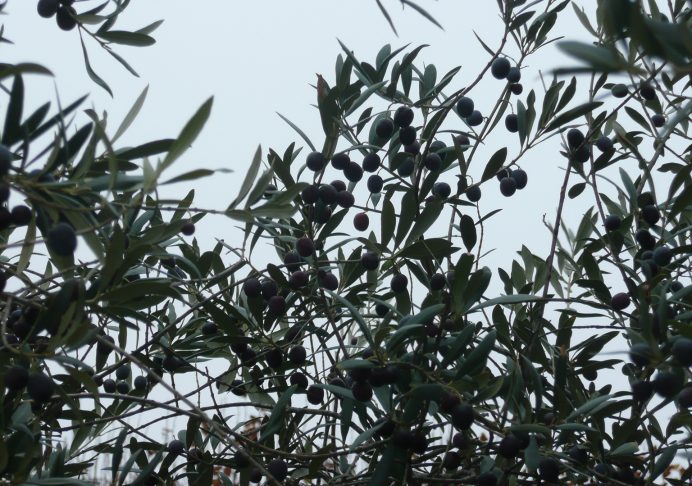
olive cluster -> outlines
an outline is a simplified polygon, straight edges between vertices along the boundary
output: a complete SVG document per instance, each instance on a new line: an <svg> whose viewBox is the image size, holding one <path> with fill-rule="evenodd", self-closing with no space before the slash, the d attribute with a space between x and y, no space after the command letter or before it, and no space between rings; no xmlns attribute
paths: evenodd
<svg viewBox="0 0 692 486"><path fill-rule="evenodd" d="M643 102L657 100L656 90L652 84L646 81L642 81L638 86L634 86L632 90L626 85L622 83L618 83L610 85L610 90L613 97L618 98L625 98L633 94L638 95ZM666 116L661 113L654 113L651 117L651 124L656 128L662 128L666 122Z"/></svg>
<svg viewBox="0 0 692 486"><path fill-rule="evenodd" d="M0 144L0 231L13 226L17 227L26 226L31 222L32 216L32 211L28 206L21 204L15 206L10 210L7 206L11 191L11 187L8 179L14 158L13 153L4 145Z"/></svg>
<svg viewBox="0 0 692 486"><path fill-rule="evenodd" d="M251 454L246 450L241 448L234 453L233 462L236 468L242 470L249 470L248 480L253 483L259 483L263 477L263 471L257 467L253 467L250 458ZM283 459L279 458L275 458L266 463L264 467L269 474L275 479L280 482L284 481L288 477L289 469L288 463Z"/></svg>
<svg viewBox="0 0 692 486"><path fill-rule="evenodd" d="M115 371L115 379L111 378L106 378L98 377L97 382L103 386L105 393L116 393L126 395L130 393L133 387L135 391L143 393L155 384L155 380L144 375L140 375L133 378L130 364L124 361L119 364ZM97 346L97 353L108 355L113 349L106 346ZM109 336L109 340L113 340Z"/></svg>
<svg viewBox="0 0 692 486"><path fill-rule="evenodd" d="M69 31L75 28L77 24L76 13L73 7L74 0L38 0L37 9L39 15L44 18L48 18L55 17L58 27L63 30Z"/></svg>
<svg viewBox="0 0 692 486"><path fill-rule="evenodd" d="M10 211L7 206L11 190L11 186L8 179L14 158L13 153L4 145L0 144L0 230L15 227L28 226L34 217L33 210L28 206L23 204L15 205ZM55 254L64 257L70 257L77 248L77 235L72 225L66 220L62 220L45 230L46 246ZM28 177L35 178L40 182L49 182L53 180L52 176L42 174L40 170L29 172Z"/></svg>

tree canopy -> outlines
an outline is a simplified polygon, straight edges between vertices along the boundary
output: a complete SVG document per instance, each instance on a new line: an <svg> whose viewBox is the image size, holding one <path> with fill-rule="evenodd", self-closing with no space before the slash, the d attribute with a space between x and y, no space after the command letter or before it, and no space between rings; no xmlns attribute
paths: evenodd
<svg viewBox="0 0 692 486"><path fill-rule="evenodd" d="M221 171L198 168L171 176L171 168L199 136L213 109L213 97L204 102L177 134L131 147L120 142L146 102L146 89L119 124L77 99L26 111L25 77L53 75L38 63L0 64L3 113L0 148L0 471L2 484L252 484L615 484L690 484L692 382L691 179L692 10L689 1L598 0L587 11L569 0L497 0L501 38L476 38L487 56L482 66L440 67L424 62L424 46L388 45L364 60L340 42L333 75L305 78L315 84L315 102L323 133L305 133L300 122L281 115L297 141L277 149L259 146L245 168L238 193L220 208L196 208L194 185ZM161 19L133 31L119 27L120 13L137 7L126 0L107 0L93 8L71 0L38 0L37 15L55 19L56 27L90 38L133 74L117 47L153 45ZM548 253L539 254L518 237L512 263L492 269L487 262L494 243L486 238L501 209L488 209L489 198L508 206L533 190L545 197ZM196 224L213 213L240 225L235 243L195 239ZM530 158L540 145L564 170L560 187L548 188ZM578 19L591 42L563 39L554 29L559 15ZM530 62L555 44L567 55L549 72L533 72ZM84 66L94 88L112 92L106 76L93 70L83 41ZM441 27L433 9L403 0L401 4ZM374 1L385 22L396 32L396 18L387 2ZM184 188L182 197L160 198L158 189L171 183ZM565 219L568 204L588 206L579 220ZM154 435L168 419L176 426L172 440ZM495 87L493 101L475 95L481 82ZM0 5L6 23L12 22L11 2ZM13 48L0 29L3 50ZM606 351L619 341L622 353Z"/></svg>

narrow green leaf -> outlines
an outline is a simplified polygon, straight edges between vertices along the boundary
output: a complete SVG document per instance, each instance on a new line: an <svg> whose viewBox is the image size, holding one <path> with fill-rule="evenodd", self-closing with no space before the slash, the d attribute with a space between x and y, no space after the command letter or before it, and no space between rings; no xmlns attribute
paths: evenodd
<svg viewBox="0 0 692 486"><path fill-rule="evenodd" d="M163 452L159 451L156 454L140 472L140 473L131 484L131 486L135 486L145 484L150 478L151 474L161 461L162 455L163 457Z"/></svg>
<svg viewBox="0 0 692 486"><path fill-rule="evenodd" d="M316 387L324 389L330 392L339 396L353 401L354 399L353 395L350 389L334 385L324 384L315 384Z"/></svg>
<svg viewBox="0 0 692 486"><path fill-rule="evenodd" d="M373 109L372 107L368 107L362 112L356 125L356 135L359 135L367 123L372 113Z"/></svg>
<svg viewBox="0 0 692 486"><path fill-rule="evenodd" d="M639 449L637 442L625 442L609 453L610 456L630 456L636 453Z"/></svg>
<svg viewBox="0 0 692 486"><path fill-rule="evenodd" d="M411 317L412 318L407 321L407 325L417 323L424 324L442 312L445 308L445 304L433 304L423 309L419 312Z"/></svg>
<svg viewBox="0 0 692 486"><path fill-rule="evenodd" d="M141 34L145 34L147 35L152 33L165 21L163 20L158 20L156 21L151 23L144 27L139 29L134 32Z"/></svg>
<svg viewBox="0 0 692 486"><path fill-rule="evenodd" d="M370 79L365 72L360 62L354 55L352 51L348 49L348 48L341 40L337 39L342 49L356 70L356 74L360 74L360 76L364 78L364 84L369 86L369 85L373 84L374 80Z"/></svg>
<svg viewBox="0 0 692 486"><path fill-rule="evenodd" d="M452 243L445 238L431 238L429 239L421 240L417 241L401 250L398 254L399 257L416 259L443 258L450 255L459 249L452 246Z"/></svg>
<svg viewBox="0 0 692 486"><path fill-rule="evenodd" d="M0 80L19 74L39 74L53 76L53 73L45 67L41 65L33 63L22 63L14 64L0 63Z"/></svg>
<svg viewBox="0 0 692 486"><path fill-rule="evenodd" d="M461 300L462 304L461 308L461 312L465 312L469 310L475 302L478 302L488 287L492 274L488 267L483 267L472 274L462 291Z"/></svg>
<svg viewBox="0 0 692 486"><path fill-rule="evenodd" d="M528 11L517 15L512 21L509 27L509 30L512 31L517 29L528 22L535 13L535 11Z"/></svg>
<svg viewBox="0 0 692 486"><path fill-rule="evenodd" d="M489 47L485 44L485 43L474 30L473 32L475 36L484 49L492 56L495 56L495 52Z"/></svg>
<svg viewBox="0 0 692 486"><path fill-rule="evenodd" d="M459 358L473 338L475 331L475 326L465 326L454 338L447 352L445 353L440 366L443 370L451 363Z"/></svg>
<svg viewBox="0 0 692 486"><path fill-rule="evenodd" d="M142 144L142 145L131 148L120 149L114 153L118 159L125 160L133 160L152 156L169 151L174 142L174 139L162 139Z"/></svg>
<svg viewBox="0 0 692 486"><path fill-rule="evenodd" d="M460 379L469 373L484 366L490 353L494 346L497 335L497 331L492 331L485 336L485 337L464 359L460 366L457 369L455 379Z"/></svg>
<svg viewBox="0 0 692 486"><path fill-rule="evenodd" d="M102 78L97 75L91 66L87 51L84 42L80 36L80 40L83 52L85 67L89 76L95 83L101 87L111 95L112 98L113 94L110 88L106 82Z"/></svg>
<svg viewBox="0 0 692 486"><path fill-rule="evenodd" d="M270 199L270 203L275 204L279 204L281 205L291 203L297 196L302 190L309 186L309 184L305 182L301 182L290 185L287 189L276 194Z"/></svg>
<svg viewBox="0 0 692 486"><path fill-rule="evenodd" d="M249 194L246 203L246 209L248 209L252 204L256 203L266 190L273 177L274 173L272 169L270 168L263 173L258 179L252 190Z"/></svg>
<svg viewBox="0 0 692 486"><path fill-rule="evenodd" d="M372 335L369 328L367 324L358 310L346 299L340 295L336 293L329 290L324 291L333 298L342 304L347 308L358 325L363 335L366 339L369 345L375 350L376 346L373 340Z"/></svg>
<svg viewBox="0 0 692 486"><path fill-rule="evenodd" d="M140 47L153 45L156 42L155 39L146 34L134 32L118 31L111 30L107 32L98 32L96 35L107 42L112 43L131 46L136 46Z"/></svg>
<svg viewBox="0 0 692 486"><path fill-rule="evenodd" d="M463 214L460 220L460 227L462 239L467 251L471 251L475 245L477 241L477 235L474 221L469 215Z"/></svg>
<svg viewBox="0 0 692 486"><path fill-rule="evenodd" d="M569 199L573 199L579 196L584 190L586 186L585 182L581 182L576 184L575 184L569 189L568 194Z"/></svg>
<svg viewBox="0 0 692 486"><path fill-rule="evenodd" d="M382 6L381 0L376 0L376 2L381 12L389 24L394 33L394 34L398 36L398 33L392 20L390 15L383 5Z"/></svg>
<svg viewBox="0 0 692 486"><path fill-rule="evenodd" d="M248 210L238 210L228 209L223 213L229 218L248 223L252 223L254 220L252 213Z"/></svg>
<svg viewBox="0 0 692 486"><path fill-rule="evenodd" d="M381 240L380 242L383 246L387 245L393 236L396 223L395 209L389 197L386 197L383 203L381 218Z"/></svg>
<svg viewBox="0 0 692 486"><path fill-rule="evenodd" d="M56 478L30 479L22 483L28 486L89 486L93 485L93 481L89 481L76 479L66 478ZM130 483L134 485L136 483Z"/></svg>
<svg viewBox="0 0 692 486"><path fill-rule="evenodd" d="M413 62L423 48L427 47L429 45L425 44L417 47L412 51L406 54L403 58L400 65L397 70L392 72L392 80L397 79L401 75L404 89L407 94L410 88L410 78L412 74L412 70L411 67Z"/></svg>
<svg viewBox="0 0 692 486"><path fill-rule="evenodd" d="M370 369L376 367L375 363L369 360L363 359L351 359L340 361L337 365L337 367L343 370L362 369Z"/></svg>
<svg viewBox="0 0 692 486"><path fill-rule="evenodd" d="M430 93L434 87L437 77L437 72L436 67L432 64L428 64L425 68L423 75L421 79L420 87L421 93L421 97L423 97Z"/></svg>
<svg viewBox="0 0 692 486"><path fill-rule="evenodd" d="M216 172L214 170L206 169L197 169L185 173L168 180L160 184L162 185L194 180L210 176Z"/></svg>
<svg viewBox="0 0 692 486"><path fill-rule="evenodd" d="M475 306L467 311L470 313L479 310L483 308L499 305L515 304L520 303L536 301L541 300L540 296L531 295L527 294L513 294L511 295L507 295L487 300L482 303Z"/></svg>
<svg viewBox="0 0 692 486"><path fill-rule="evenodd" d="M596 433L597 429L583 424L577 423L566 423L562 424L559 424L554 427L558 430L584 432L592 432Z"/></svg>
<svg viewBox="0 0 692 486"><path fill-rule="evenodd" d="M565 108L575 95L577 82L575 77L573 76L570 81L568 85L565 89L556 106L555 111L558 112ZM560 82L559 85L560 85L564 82Z"/></svg>
<svg viewBox="0 0 692 486"><path fill-rule="evenodd" d="M545 131L548 132L561 127L576 119L589 113L603 104L603 102L588 102L569 110L559 115L546 127Z"/></svg>
<svg viewBox="0 0 692 486"><path fill-rule="evenodd" d="M116 478L122 457L123 444L126 437L128 433L128 429L129 428L125 427L118 436L114 446L114 450L112 455L111 468L111 480L114 484Z"/></svg>
<svg viewBox="0 0 692 486"><path fill-rule="evenodd" d="M474 255L465 252L459 259L454 269L454 279L451 290L453 300L454 308L458 310L462 308L463 304L464 290L467 285L468 280L474 261Z"/></svg>
<svg viewBox="0 0 692 486"><path fill-rule="evenodd" d="M258 146L246 174L238 194L228 207L228 210L235 208L247 195L251 188L259 171L261 163L262 153L261 146Z"/></svg>
<svg viewBox="0 0 692 486"><path fill-rule="evenodd" d="M457 66L445 74L442 78L431 90L429 96L435 96L441 92L453 79L456 75L461 69L461 67Z"/></svg>
<svg viewBox="0 0 692 486"><path fill-rule="evenodd" d="M625 110L632 120L633 120L648 132L650 132L651 128L648 123L646 119L637 111L629 106L625 106Z"/></svg>
<svg viewBox="0 0 692 486"><path fill-rule="evenodd" d="M115 50L110 49L106 51L124 67L135 77L139 77L139 74L137 72L122 56L118 54Z"/></svg>
<svg viewBox="0 0 692 486"><path fill-rule="evenodd" d="M382 81L375 84L371 85L364 90L360 95L351 105L346 112L344 116L349 116L364 103L374 93L378 92L383 86L387 84L387 81Z"/></svg>
<svg viewBox="0 0 692 486"><path fill-rule="evenodd" d="M482 177L481 181L488 180L496 176L501 167L503 166L507 156L507 147L503 147L496 151L490 159L485 168Z"/></svg>
<svg viewBox="0 0 692 486"><path fill-rule="evenodd" d="M395 240L395 244L398 246L408 233L416 217L417 213L416 195L414 190L410 189L403 195L401 202L401 209L399 216Z"/></svg>
<svg viewBox="0 0 692 486"><path fill-rule="evenodd" d="M260 442L264 442L282 429L285 417L285 412L290 403L292 395L294 394L298 387L296 385L292 385L282 393L272 411L270 418L261 430Z"/></svg>
<svg viewBox="0 0 692 486"><path fill-rule="evenodd" d="M254 217L263 217L273 219L290 218L297 210L296 206L292 205L278 205L270 202L262 206L256 207L251 209L250 212Z"/></svg>
<svg viewBox="0 0 692 486"><path fill-rule="evenodd" d="M651 477L652 481L659 477L660 475L664 473L675 457L678 447L674 445L666 447L656 461L654 467Z"/></svg>
<svg viewBox="0 0 692 486"><path fill-rule="evenodd" d="M627 67L627 65L621 57L612 49L576 41L562 41L557 44L559 48L571 56L586 63L593 69L600 72L604 72L617 71Z"/></svg>
<svg viewBox="0 0 692 486"><path fill-rule="evenodd" d="M23 273L28 267L30 259L33 254L34 246L36 238L36 218L34 216L29 223L22 247L19 259L17 263L16 273L19 274Z"/></svg>
<svg viewBox="0 0 692 486"><path fill-rule="evenodd" d="M530 438L529 446L525 450L524 455L524 459L527 469L532 472L537 469L540 461L540 454L539 449L537 443L536 437L532 435Z"/></svg>
<svg viewBox="0 0 692 486"><path fill-rule="evenodd" d="M23 135L20 130L20 126L22 122L24 102L24 83L21 75L17 74L14 79L6 112L4 130L2 140L4 145L9 146L22 139Z"/></svg>
<svg viewBox="0 0 692 486"><path fill-rule="evenodd" d="M528 377L533 385L534 390L534 394L536 398L536 409L538 410L542 407L543 387L541 377L534 365L525 355L521 355L521 358L524 364L524 369L527 370ZM545 427L537 424L531 424L531 426L540 427ZM550 434L549 429L540 433Z"/></svg>
<svg viewBox="0 0 692 486"><path fill-rule="evenodd" d="M577 6L576 4L572 3L573 8L576 15L579 20L591 35L597 38L600 36L598 34L591 25L588 18L583 9Z"/></svg>
<svg viewBox="0 0 692 486"><path fill-rule="evenodd" d="M406 340L414 336L423 336L425 332L425 326L422 324L409 324L399 329L389 336L386 345L387 351L391 353L396 352L401 346L405 344Z"/></svg>
<svg viewBox="0 0 692 486"><path fill-rule="evenodd" d="M159 174L167 168L185 152L198 136L209 117L213 103L213 97L211 97L204 102L193 116L187 123L173 143L167 155L163 161L158 171Z"/></svg>
<svg viewBox="0 0 692 486"><path fill-rule="evenodd" d="M580 406L571 413L565 418L565 421L569 421L575 418L583 415L587 415L598 406L607 401L611 398L611 395L601 395L603 396L598 396L589 400Z"/></svg>
<svg viewBox="0 0 692 486"><path fill-rule="evenodd" d="M520 138L520 143L523 145L528 133L527 128L527 114L526 109L524 105L521 100L517 100L518 133Z"/></svg>
<svg viewBox="0 0 692 486"><path fill-rule="evenodd" d="M143 105L147 95L148 91L148 84L142 92L135 101L127 114L116 131L115 135L112 138L112 142L115 142L130 126L140 111Z"/></svg>
<svg viewBox="0 0 692 486"><path fill-rule="evenodd" d="M405 457L407 453L405 449L396 447L392 443L388 444L383 453L376 462L375 469L367 484L369 486L378 486L394 484L403 484L402 477L404 473L404 469L406 462Z"/></svg>
<svg viewBox="0 0 692 486"><path fill-rule="evenodd" d="M368 429L367 429L357 436L350 445L350 450L352 451L358 447L361 444L371 439L378 431L381 428L386 424L382 423Z"/></svg>
<svg viewBox="0 0 692 486"><path fill-rule="evenodd" d="M529 423L525 424L515 424L510 426L510 430L514 432L522 432L539 433L548 436L551 434L551 429L545 425L534 423Z"/></svg>
<svg viewBox="0 0 692 486"><path fill-rule="evenodd" d="M285 122L299 134L308 145L313 152L317 150L314 145L303 131L296 125L287 118L282 115L282 114L277 112L277 115L282 118Z"/></svg>
<svg viewBox="0 0 692 486"><path fill-rule="evenodd" d="M110 287L114 275L122 276L125 245L125 235L122 229L116 225L113 230L105 255L103 267L101 272L99 290L102 291Z"/></svg>
<svg viewBox="0 0 692 486"><path fill-rule="evenodd" d="M400 0L402 4L404 4L412 8L424 17L442 30L445 30L440 23L425 10L421 7L415 3L410 0Z"/></svg>
<svg viewBox="0 0 692 486"><path fill-rule="evenodd" d="M441 213L443 203L439 199L434 199L427 204L421 213L416 219L407 240L407 245L415 241L427 231L435 222Z"/></svg>
<svg viewBox="0 0 692 486"><path fill-rule="evenodd" d="M555 112L556 107L560 90L564 84L564 80L551 85L548 89L544 97L542 107L541 115L539 118L539 129L542 129ZM575 78L572 79L576 82Z"/></svg>

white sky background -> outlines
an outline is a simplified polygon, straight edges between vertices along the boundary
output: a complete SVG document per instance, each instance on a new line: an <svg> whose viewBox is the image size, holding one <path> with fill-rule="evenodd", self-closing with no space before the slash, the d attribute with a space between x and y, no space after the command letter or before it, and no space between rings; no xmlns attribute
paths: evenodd
<svg viewBox="0 0 692 486"><path fill-rule="evenodd" d="M456 0L419 2L445 26L444 32L410 9L401 10L397 1L386 1L401 37L395 37L373 0L342 2L320 0L231 2L211 1L195 5L177 0L134 1L114 28L132 31L162 17L164 24L153 34L158 43L148 48L114 47L142 76L136 79L94 43L87 39L93 67L113 88L114 99L89 80L84 68L77 31L61 32L52 20L41 19L35 12L34 1L10 1L6 34L17 46L3 46L3 57L9 61L32 60L48 66L56 75L57 87L64 104L88 92L95 109L108 112L112 133L142 89L149 84L149 95L140 115L121 142L133 145L160 138L174 137L199 105L211 94L215 97L213 112L207 126L192 148L171 169L177 174L197 167L233 169L237 174L224 175L193 183L197 191L195 206L223 209L233 198L257 145L261 143L266 153L269 146L281 154L291 141L304 146L301 138L274 113L278 111L299 125L319 147L324 138L315 102L315 73L321 73L333 86L335 58L341 51L337 37L353 50L359 59L372 62L382 45L430 44L418 57L418 64L435 63L439 77L457 65L463 66L447 93L472 80L489 57L473 36L472 27L492 48L501 31L497 3ZM525 162L530 188L507 201L524 209L522 234L533 217L553 208L536 188L554 186L538 180L550 175L560 178L559 155L552 160L533 160ZM537 61L544 61L543 69L555 66L558 60L568 61L552 46L530 61L530 70L523 72L525 88L537 82ZM27 81L27 93L36 105L54 97L53 80L34 77ZM480 109L490 109L504 83L489 80L471 93ZM569 8L553 32L569 37L582 35ZM216 224L208 234L203 226L197 235L203 245L213 236L232 239L231 220L225 220L221 228ZM497 201L499 188L492 195L490 184L483 191ZM542 240L546 234L537 227L531 232ZM182 183L175 188L178 194L191 186ZM518 220L508 215L507 221Z"/></svg>
<svg viewBox="0 0 692 486"><path fill-rule="evenodd" d="M494 49L502 31L496 1L447 0L418 2L445 26L443 32L409 8L403 11L396 0L385 0L400 35L395 36L373 0L330 1L324 0L274 0L230 1L134 0L114 29L135 30L161 18L166 21L153 35L158 42L149 48L114 47L141 75L136 79L88 38L87 43L93 67L114 91L114 99L91 81L86 74L77 30L63 33L53 21L38 17L33 0L9 0L4 35L16 44L0 46L4 62L33 61L53 70L57 78L26 77L27 112L48 100L54 100L54 81L63 104L90 92L89 105L108 112L112 134L139 93L149 84L149 96L139 116L119 144L133 145L177 135L186 121L209 95L215 97L212 115L200 137L164 178L196 168L227 168L236 171L166 189L162 193L182 198L192 186L196 189L195 207L224 209L235 196L258 143L281 154L291 142L305 147L298 163L309 150L297 134L274 113L279 111L303 129L318 148L322 146L323 133L315 102L315 73L322 73L330 85L334 85L334 62L341 50L337 38L353 50L358 58L372 63L383 44L390 43L394 49L404 45L430 44L418 57L415 65L436 64L439 79L458 64L463 68L445 92L450 93L474 79L489 57L473 36L472 28ZM493 286L500 288L497 265L507 268L523 243L544 259L548 253L549 235L541 220L544 214L552 224L566 160L558 154L558 138L534 151L520 163L530 178L526 189L505 200L493 179L483 186L482 213L504 207L486 226L484 249L497 248L485 263L493 270ZM525 101L529 88L537 90L539 115L543 95L537 71L574 64L551 45L530 58L522 76L524 92L519 98ZM203 252L214 247L216 237L238 245L242 236L234 221L220 217L204 217L195 236ZM495 131L502 136L477 159L472 173L478 178L488 157L503 145L509 145L509 158L518 151L518 136L505 131L502 121ZM470 95L486 116L505 84L488 77ZM568 5L551 34L584 40L584 31ZM568 202L566 216L569 226L575 230L585 209L591 205L592 195ZM571 107L585 100L586 77L582 77ZM88 1L75 4L80 12L99 3ZM272 260L272 254L258 255L260 264ZM464 124L454 116L453 128L462 129ZM333 180L338 174L331 168L325 180ZM507 55L518 54L510 40ZM594 9L595 1L578 3ZM344 228L350 229L350 217L345 218ZM380 232L371 216L371 229ZM414 124L422 119L418 111Z"/></svg>
<svg viewBox="0 0 692 486"><path fill-rule="evenodd" d="M271 146L281 155L291 141L304 148L298 162L302 164L310 148L275 112L281 113L299 126L319 148L325 137L316 107L315 73L320 73L333 86L336 55L343 54L336 38L353 50L357 58L374 64L376 53L388 42L394 49L410 43L409 51L420 44L429 44L416 59L416 65L435 64L439 79L456 65L463 67L445 93L451 93L473 80L490 57L475 38L472 29L493 49L500 40L502 26L496 1L424 0L418 2L443 24L444 32L409 8L401 10L399 1L385 0L400 35L395 36L373 0L333 1L324 0L227 2L209 1L194 5L178 0L152 0L133 2L113 28L133 31L161 18L166 20L154 34L157 44L144 48L113 46L141 76L135 78L94 42L86 39L93 68L113 89L113 99L86 75L77 31L62 32L53 20L37 16L34 1L9 1L5 34L17 46L1 46L6 61L37 61L52 69L63 105L89 92L89 101L98 112L108 111L111 135L146 85L150 90L142 112L118 144L132 146L157 139L175 137L192 114L212 94L215 98L213 110L205 129L195 143L161 180L197 168L228 168L236 172L162 188L162 196L182 197L192 187L197 191L193 207L225 209L235 196L258 143L266 154ZM483 186L482 214L502 206L503 210L485 227L484 250L497 249L484 263L494 269L500 264L506 264L523 242L539 256L546 257L550 237L542 221L543 214L553 222L565 162L556 139L533 150L520 164L529 173L529 187L506 200L493 180ZM574 63L551 45L529 59L522 72L523 94L511 100L525 99L531 87L537 91L539 113L542 93L538 72ZM235 221L222 217L205 216L196 233L202 251L213 248L217 237L231 244L240 243ZM519 148L517 135L507 133L501 121L491 142L478 153L471 171L477 179L490 156L499 148L508 144L510 160ZM480 111L487 116L505 84L488 76L470 93ZM53 78L26 77L27 104L37 106L48 99L55 100ZM569 38L583 38L584 31L568 5L551 33ZM574 216L567 219L575 229L587 205L578 200L567 205ZM465 125L453 114L448 128L463 129ZM75 4L80 12L100 3L89 1ZM510 38L505 53L511 57L518 53ZM572 107L586 100L578 89ZM330 167L326 180L343 177ZM378 224L371 213L371 228L379 235ZM376 99L372 97L354 116ZM413 124L421 122L419 111ZM366 177L359 185L364 190ZM412 97L418 91L414 83Z"/></svg>

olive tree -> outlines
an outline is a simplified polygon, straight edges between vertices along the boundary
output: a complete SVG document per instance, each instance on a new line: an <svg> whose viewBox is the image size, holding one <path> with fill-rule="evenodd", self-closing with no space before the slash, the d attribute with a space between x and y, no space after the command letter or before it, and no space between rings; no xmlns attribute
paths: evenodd
<svg viewBox="0 0 692 486"><path fill-rule="evenodd" d="M297 141L280 149L258 149L247 165L240 191L225 208L196 209L193 188L181 199L158 198L160 186L190 183L215 173L202 167L170 177L171 167L201 132L214 104L210 97L175 136L130 147L118 142L142 108L146 90L116 128L79 99L52 110L49 102L26 114L23 78L51 74L45 67L32 63L0 65L4 119L0 140L1 379L0 478L9 484L86 484L109 481L115 484L419 484L662 484L689 485L692 342L690 256L692 146L688 132L692 103L692 16L689 1L599 0L588 12L568 0L497 0L502 37L477 40L487 56L483 65L443 68L422 61L423 47L382 47L366 61L342 43L333 75L315 79L316 106L324 133L305 133L296 122L284 118ZM148 46L160 20L133 32L115 25L129 1L108 1L87 11L74 1L39 0L37 13L94 41L132 72L116 45ZM548 251L542 255L516 239L517 258L494 269L486 265L493 242L483 238L499 214L486 201L508 205L523 192L539 191L546 200ZM194 240L195 224L211 215L227 217L241 226L236 244ZM530 158L541 149L564 167L561 185L553 190L541 184L541 171ZM561 39L553 29L559 16L574 15L592 42ZM551 72L532 72L528 61L556 45L578 63L562 58ZM106 79L92 69L86 44L82 44L87 74L99 88L111 91ZM175 418L175 439L164 442L148 432ZM475 96L482 82L494 86L495 100ZM435 18L414 1L401 1L435 24ZM387 23L397 28L385 2L375 1ZM583 203L590 209L574 221L568 208ZM257 266L257 253L270 253L272 264ZM625 353L603 352L618 341Z"/></svg>

